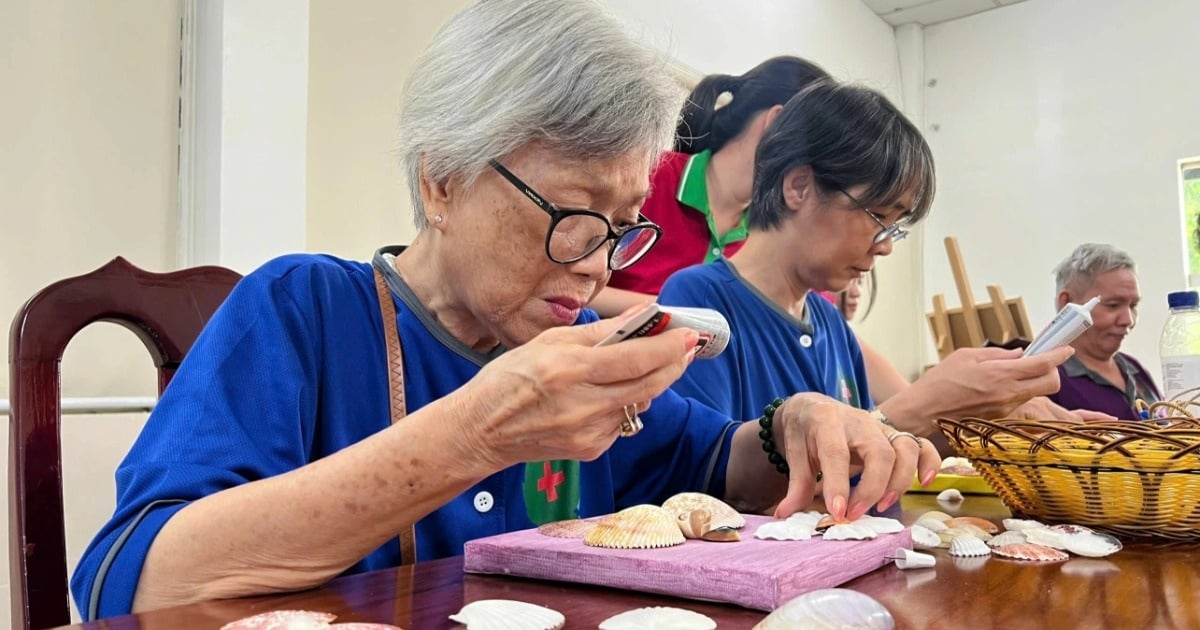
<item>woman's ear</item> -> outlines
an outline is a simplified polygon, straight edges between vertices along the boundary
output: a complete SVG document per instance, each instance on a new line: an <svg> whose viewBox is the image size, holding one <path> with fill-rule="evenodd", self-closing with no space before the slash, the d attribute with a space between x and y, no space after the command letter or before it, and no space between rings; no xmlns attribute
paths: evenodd
<svg viewBox="0 0 1200 630"><path fill-rule="evenodd" d="M787 207L792 211L796 211L815 193L811 166L803 165L792 169L784 175L782 188L783 198Z"/></svg>
<svg viewBox="0 0 1200 630"><path fill-rule="evenodd" d="M783 107L782 105L774 105L766 111L762 118L763 130L769 127L781 111Z"/></svg>
<svg viewBox="0 0 1200 630"><path fill-rule="evenodd" d="M445 219L453 195L449 182L437 182L429 175L426 162L422 157L419 173L419 188L423 203L423 208L428 225L439 228L445 224Z"/></svg>

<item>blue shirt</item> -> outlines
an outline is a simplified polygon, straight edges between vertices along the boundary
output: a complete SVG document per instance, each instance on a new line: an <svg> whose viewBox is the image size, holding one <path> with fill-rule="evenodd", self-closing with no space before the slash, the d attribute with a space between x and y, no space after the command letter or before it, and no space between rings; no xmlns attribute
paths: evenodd
<svg viewBox="0 0 1200 630"><path fill-rule="evenodd" d="M661 304L711 308L723 314L731 326L731 339L725 351L715 358L694 361L672 389L740 419L749 420L762 415L763 408L775 398L798 392L820 392L859 408L872 408L862 354L855 336L837 309L816 293L809 292L805 300L804 320L797 319L772 302L737 274L735 268L723 259L708 264L689 267L673 274L664 285L658 300Z"/></svg>
<svg viewBox="0 0 1200 630"><path fill-rule="evenodd" d="M117 473L117 508L85 552L72 579L72 593L85 620L128 613L148 549L167 520L189 502L235 486L291 471L367 438L390 425L386 348L371 264L314 255L292 255L273 260L241 281L201 333ZM606 455L580 465L580 516L600 515L637 503L658 503L676 492L693 489L722 495L733 424L727 417L667 390L642 417L646 428L635 437L619 439ZM406 401L409 413L460 388L502 349L483 355L460 343L434 321L383 256L378 253L374 264L384 271L396 305L398 329L403 347ZM425 560L461 554L466 540L532 527L523 497L524 464L495 473L416 523L417 559ZM347 574L399 565L399 541L393 538L348 569ZM479 492L489 492L495 501L490 511L475 510L473 499ZM595 313L585 310L578 323L596 321Z"/></svg>

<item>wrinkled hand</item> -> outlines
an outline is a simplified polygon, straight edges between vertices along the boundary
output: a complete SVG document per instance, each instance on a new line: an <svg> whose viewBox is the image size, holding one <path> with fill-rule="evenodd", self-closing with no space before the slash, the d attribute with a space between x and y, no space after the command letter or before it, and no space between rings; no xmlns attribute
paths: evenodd
<svg viewBox="0 0 1200 630"><path fill-rule="evenodd" d="M989 419L1009 416L1015 408L1038 396L1043 396L1057 392L1060 385L1057 367L1074 353L1072 348L1066 346L1032 357L1021 357L1021 350L1008 350L997 348L967 348L956 350L917 380L910 389L924 399L933 417L944 416L958 417L975 416Z"/></svg>
<svg viewBox="0 0 1200 630"><path fill-rule="evenodd" d="M1102 412L1081 409L1069 410L1055 403L1048 398L1039 396L1035 397L1013 409L1010 413L1010 417L1037 420L1056 420L1077 423L1104 421L1114 421L1118 419Z"/></svg>
<svg viewBox="0 0 1200 630"><path fill-rule="evenodd" d="M910 487L915 474L927 485L937 473L941 459L933 445L927 440L896 434L896 430L879 422L868 413L820 395L800 394L789 399L774 415L776 441L788 462L790 470L788 491L775 510L775 518L784 518L812 503L818 470L823 474L822 491L828 512L836 518L858 519L873 505L881 510L888 509ZM852 469L861 468L860 481L851 493L849 486Z"/></svg>
<svg viewBox="0 0 1200 630"><path fill-rule="evenodd" d="M618 438L621 424L626 420L624 407L635 404L639 413L649 408L649 402L677 380L691 361L698 338L696 331L676 328L651 337L632 339L604 347L594 347L631 315L635 308L616 318L585 325L551 329L490 362L456 394L463 423L461 433L477 454L498 470L517 463L548 459L575 459L588 461L600 456Z"/></svg>

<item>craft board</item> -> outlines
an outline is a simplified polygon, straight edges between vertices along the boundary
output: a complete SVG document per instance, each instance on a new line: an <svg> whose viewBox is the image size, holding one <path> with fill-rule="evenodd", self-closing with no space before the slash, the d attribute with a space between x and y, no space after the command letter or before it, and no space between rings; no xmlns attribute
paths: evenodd
<svg viewBox="0 0 1200 630"><path fill-rule="evenodd" d="M741 531L742 541L727 543L688 540L682 545L660 549L622 550L588 547L581 540L549 537L530 529L474 540L465 544L464 568L467 572L509 575L588 584L695 599L730 603L768 612L797 596L816 589L832 588L889 564L896 548L912 548L910 529L864 541L826 541L819 537L801 541L760 540L752 536L759 525L771 521L769 517L746 515L747 525Z"/></svg>

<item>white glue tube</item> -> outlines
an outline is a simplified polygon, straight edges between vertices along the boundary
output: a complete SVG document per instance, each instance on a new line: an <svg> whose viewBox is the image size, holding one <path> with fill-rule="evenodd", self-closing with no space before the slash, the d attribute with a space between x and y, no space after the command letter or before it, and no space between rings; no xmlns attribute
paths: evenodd
<svg viewBox="0 0 1200 630"><path fill-rule="evenodd" d="M1082 305L1067 303L1026 349L1023 355L1027 357L1037 355L1071 343L1076 338L1092 325L1091 311L1100 302L1100 296L1095 296Z"/></svg>
<svg viewBox="0 0 1200 630"><path fill-rule="evenodd" d="M710 358L718 355L727 347L731 334L729 324L720 312L711 309L669 306L663 306L651 303L625 321L620 328L596 345L605 346L628 339L650 336L675 328L688 328L696 331L700 336L696 348L695 358Z"/></svg>

